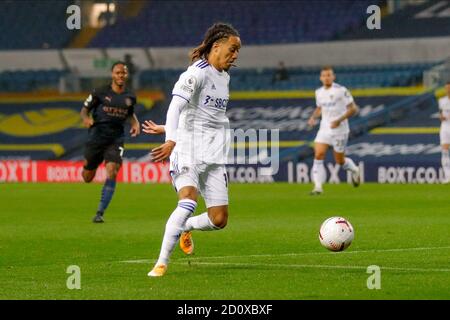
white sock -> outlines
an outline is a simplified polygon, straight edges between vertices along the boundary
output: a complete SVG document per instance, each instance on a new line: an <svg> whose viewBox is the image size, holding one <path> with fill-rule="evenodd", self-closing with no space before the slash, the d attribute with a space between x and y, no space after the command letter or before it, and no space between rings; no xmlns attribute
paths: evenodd
<svg viewBox="0 0 450 320"><path fill-rule="evenodd" d="M358 167L355 164L352 159L346 157L345 160L345 161L342 167L344 170L348 171L348 170L352 172L352 173L356 173L358 171Z"/></svg>
<svg viewBox="0 0 450 320"><path fill-rule="evenodd" d="M445 179L450 179L450 159L449 150L442 150L442 154L441 161L442 167L444 171L445 177Z"/></svg>
<svg viewBox="0 0 450 320"><path fill-rule="evenodd" d="M314 159L314 161L312 169L312 175L313 181L315 185L315 189L322 189L322 184L325 179L326 175L324 164L324 160L318 160Z"/></svg>
<svg viewBox="0 0 450 320"><path fill-rule="evenodd" d="M170 256L175 246L178 241L180 236L183 231L186 221L194 212L196 208L197 204L195 201L188 199L183 199L178 202L178 205L169 218L166 224L164 236L158 261L157 264L168 264Z"/></svg>
<svg viewBox="0 0 450 320"><path fill-rule="evenodd" d="M198 230L207 231L216 230L220 229L220 228L214 225L210 219L207 212L205 212L201 214L196 216L190 217L186 222L185 226L184 231Z"/></svg>

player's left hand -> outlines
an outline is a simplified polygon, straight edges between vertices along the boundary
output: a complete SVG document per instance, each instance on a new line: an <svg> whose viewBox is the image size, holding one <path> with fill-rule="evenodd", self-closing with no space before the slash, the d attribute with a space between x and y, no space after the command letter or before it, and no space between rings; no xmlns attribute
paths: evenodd
<svg viewBox="0 0 450 320"><path fill-rule="evenodd" d="M339 127L339 126L341 122L338 120L334 120L336 121L332 121L331 124L331 128L333 129Z"/></svg>
<svg viewBox="0 0 450 320"><path fill-rule="evenodd" d="M169 158L174 148L176 143L174 141L168 140L163 144L158 147L151 150L152 161L155 162L159 162Z"/></svg>
<svg viewBox="0 0 450 320"><path fill-rule="evenodd" d="M134 122L131 126L130 133L132 137L135 137L140 134L140 126L139 122Z"/></svg>

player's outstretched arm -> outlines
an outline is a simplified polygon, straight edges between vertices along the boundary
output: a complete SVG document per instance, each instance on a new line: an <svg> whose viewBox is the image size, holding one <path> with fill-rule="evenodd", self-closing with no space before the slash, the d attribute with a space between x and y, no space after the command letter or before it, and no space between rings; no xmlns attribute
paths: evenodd
<svg viewBox="0 0 450 320"><path fill-rule="evenodd" d="M143 124L142 125L142 131L148 134L161 134L165 133L165 129L164 125L159 125L150 120L145 120Z"/></svg>
<svg viewBox="0 0 450 320"><path fill-rule="evenodd" d="M136 114L133 113L131 117L130 115L130 122L131 126L130 133L132 137L135 137L140 134L140 124L136 115Z"/></svg>
<svg viewBox="0 0 450 320"><path fill-rule="evenodd" d="M92 126L94 122L92 118L91 118L89 114L89 110L85 107L83 106L80 112L80 115L84 126L88 128Z"/></svg>

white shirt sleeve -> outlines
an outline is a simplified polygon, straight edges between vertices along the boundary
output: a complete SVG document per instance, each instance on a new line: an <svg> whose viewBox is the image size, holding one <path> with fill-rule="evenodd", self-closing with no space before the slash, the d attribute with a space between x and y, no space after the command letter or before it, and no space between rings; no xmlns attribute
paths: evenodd
<svg viewBox="0 0 450 320"><path fill-rule="evenodd" d="M351 94L348 89L344 87L343 90L343 101L345 102L345 106L347 106L351 103L355 101L354 100Z"/></svg>
<svg viewBox="0 0 450 320"><path fill-rule="evenodd" d="M316 90L315 93L315 101L316 107L322 107L320 106L319 97L318 90Z"/></svg>
<svg viewBox="0 0 450 320"><path fill-rule="evenodd" d="M188 103L186 99L177 95L173 95L172 99L167 112L165 128L165 141L170 140L176 142L177 140L177 133L178 125L180 114L182 110Z"/></svg>
<svg viewBox="0 0 450 320"><path fill-rule="evenodd" d="M203 70L194 66L191 66L183 73L180 76L172 91L172 96L178 96L184 99L189 103L196 92L201 87L203 80L204 74Z"/></svg>

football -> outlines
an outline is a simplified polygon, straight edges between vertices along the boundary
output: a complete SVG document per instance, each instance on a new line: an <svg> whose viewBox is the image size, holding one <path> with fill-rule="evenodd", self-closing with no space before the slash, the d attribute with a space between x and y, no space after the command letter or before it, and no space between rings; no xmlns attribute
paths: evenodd
<svg viewBox="0 0 450 320"><path fill-rule="evenodd" d="M349 221L344 218L340 217L332 217L325 220L322 224L319 231L319 238L320 242L323 246L329 250L334 251L342 251L349 247L352 242L354 238L354 231L353 227Z"/></svg>

